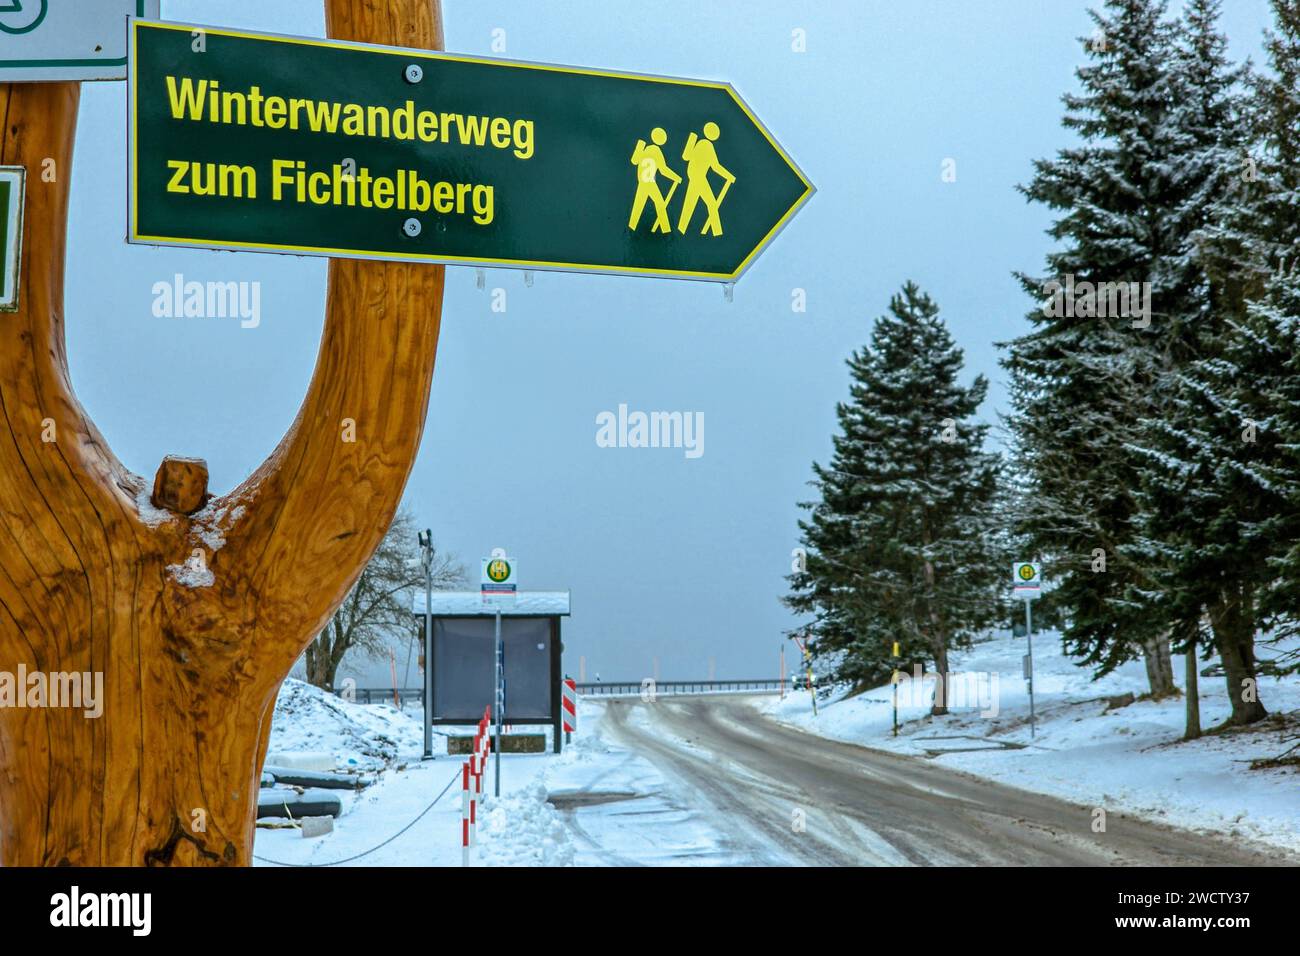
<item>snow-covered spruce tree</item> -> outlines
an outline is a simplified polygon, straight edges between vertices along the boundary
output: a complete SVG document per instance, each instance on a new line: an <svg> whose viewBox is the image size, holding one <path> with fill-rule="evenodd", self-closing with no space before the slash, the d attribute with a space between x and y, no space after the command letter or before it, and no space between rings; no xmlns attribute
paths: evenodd
<svg viewBox="0 0 1300 956"><path fill-rule="evenodd" d="M1145 465L1131 448L1141 440L1145 421L1159 413L1170 322L1197 288L1189 254L1190 230L1183 220L1192 178L1181 166L1191 146L1172 118L1180 95L1178 37L1163 0L1110 0L1092 15L1096 30L1082 41L1088 62L1077 70L1081 93L1065 95L1063 125L1083 142L1035 164L1035 174L1022 193L1060 213L1048 232L1059 245L1047 257L1046 277L1019 276L1025 288L1043 306L1029 315L1034 331L1008 344L1003 364L1010 371L1017 468L1031 491L1023 500L1016 529L1044 559L1054 588L1047 601L1062 616L1065 648L1103 674L1140 654L1145 658L1153 696L1175 693L1169 653L1170 622L1154 613L1160 557L1140 533L1140 491Z"/></svg>
<svg viewBox="0 0 1300 956"><path fill-rule="evenodd" d="M829 465L813 465L820 500L800 504L811 513L801 525L807 568L790 576L792 592L785 601L793 610L816 615L812 626L814 654L839 657L836 678L864 687L888 677L893 669L892 642L899 641L902 667L926 660L945 675L949 648L964 645L997 616L1004 571L994 514L999 458L983 450L987 427L972 420L988 388L982 375L967 388L958 383L963 361L932 300L910 281L890 300L889 313L876 320L869 345L856 351L848 361L851 372L850 398L836 407L840 426ZM931 712L946 713L946 696L938 695Z"/></svg>
<svg viewBox="0 0 1300 956"><path fill-rule="evenodd" d="M1185 476L1179 483L1198 505L1191 528L1199 537L1184 543L1202 576L1223 584L1206 602L1214 646L1220 651L1234 708L1232 722L1247 723L1265 716L1255 692L1255 633L1263 627L1279 639L1294 634L1300 609L1300 270L1294 263L1300 252L1300 0L1273 0L1276 28L1267 38L1268 73L1252 76L1247 113L1251 135L1250 152L1232 157L1235 187L1219 200L1211 222L1199 233L1199 256L1209 278L1208 300L1215 308L1204 349L1177 384L1186 409L1181 446L1198 452L1165 452ZM1294 654L1283 667L1300 668Z"/></svg>
<svg viewBox="0 0 1300 956"><path fill-rule="evenodd" d="M1159 332L1163 364L1158 388L1162 400L1133 447L1144 469L1139 517L1157 586L1152 594L1157 615L1170 622L1182 648L1194 647L1206 626L1225 668L1234 723L1247 724L1266 716L1255 685L1254 640L1256 621L1254 590L1268 575L1267 558L1273 521L1281 504L1259 466L1271 451L1260 446L1255 428L1238 416L1235 402L1216 400L1215 391L1225 385L1234 390L1237 371L1224 366L1233 313L1240 310L1240 276L1229 270L1217 276L1205 268L1205 234L1242 195L1237 185L1246 163L1248 135L1240 116L1240 71L1229 65L1225 38L1217 32L1219 0L1190 0L1185 10L1177 63L1178 96L1169 123L1183 145L1175 173L1183 200L1176 210L1190 274L1195 282L1192 295L1177 301Z"/></svg>
<svg viewBox="0 0 1300 956"><path fill-rule="evenodd" d="M1255 373L1260 381L1267 381L1268 392L1253 407L1255 421L1271 422L1276 433L1270 437L1278 453L1270 461L1265 475L1287 502L1272 533L1284 550L1275 566L1279 573L1259 595L1263 625L1276 625L1274 639L1280 641L1300 631L1300 0L1272 0L1276 26L1266 39L1271 75L1258 78L1254 86L1262 174L1255 179L1260 188L1254 202L1246 204L1244 220L1255 225L1252 241L1256 259L1267 269L1259 294L1251 296L1240 332L1230 340L1235 355L1244 350L1257 366L1267 363L1268 373ZM1289 672L1300 670L1300 656L1294 650L1278 662ZM1264 346L1264 357L1256 357L1257 342Z"/></svg>

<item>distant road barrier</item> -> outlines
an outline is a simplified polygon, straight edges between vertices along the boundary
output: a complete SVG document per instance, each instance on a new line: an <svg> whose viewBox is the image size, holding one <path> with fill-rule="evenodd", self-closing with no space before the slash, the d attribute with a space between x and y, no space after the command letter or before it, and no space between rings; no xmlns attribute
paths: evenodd
<svg viewBox="0 0 1300 956"><path fill-rule="evenodd" d="M753 680L673 681L652 681L654 693L659 696L696 695L726 693L779 693L783 682L779 679L758 679ZM577 691L580 696L594 697L613 696L639 696L651 686L651 682L636 681L632 682L599 682L577 683Z"/></svg>
<svg viewBox="0 0 1300 956"><path fill-rule="evenodd" d="M353 688L354 702L363 704L380 703L392 703L394 696L394 691L392 687L382 688L359 688ZM410 703L421 704L423 696L423 688L403 688L398 691L399 698L403 705ZM337 689L333 692L338 696L344 696L341 689Z"/></svg>
<svg viewBox="0 0 1300 956"><path fill-rule="evenodd" d="M783 682L779 679L759 679L753 680L654 681L654 692L661 696L669 696L732 693L779 693ZM593 682L576 684L577 695L591 697L640 696L643 690L642 681L625 682ZM391 703L394 696L393 688L368 688L356 687L353 692L357 703ZM403 704L421 704L423 692L422 688L402 688L397 692Z"/></svg>

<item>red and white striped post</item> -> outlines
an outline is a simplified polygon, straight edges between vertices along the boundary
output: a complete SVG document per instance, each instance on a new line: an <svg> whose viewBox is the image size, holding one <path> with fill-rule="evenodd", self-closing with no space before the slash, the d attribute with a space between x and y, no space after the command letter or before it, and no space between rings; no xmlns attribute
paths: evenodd
<svg viewBox="0 0 1300 956"><path fill-rule="evenodd" d="M472 846L477 844L477 806L481 789L481 766L479 762L479 755L476 753L470 757L469 764L470 780L469 784L470 802L470 841Z"/></svg>
<svg viewBox="0 0 1300 956"><path fill-rule="evenodd" d="M563 727L566 737L566 744L571 741L571 734L577 731L578 724L577 713L577 700L576 683L573 679L565 678L562 684L562 717Z"/></svg>
<svg viewBox="0 0 1300 956"><path fill-rule="evenodd" d="M471 790L469 804L469 840L471 846L477 846L477 809L478 801L476 796Z"/></svg>
<svg viewBox="0 0 1300 956"><path fill-rule="evenodd" d="M462 785L463 785L461 830L462 834L462 866L466 867L470 866L471 826L472 810L472 803L470 793L470 765L467 761L462 767Z"/></svg>

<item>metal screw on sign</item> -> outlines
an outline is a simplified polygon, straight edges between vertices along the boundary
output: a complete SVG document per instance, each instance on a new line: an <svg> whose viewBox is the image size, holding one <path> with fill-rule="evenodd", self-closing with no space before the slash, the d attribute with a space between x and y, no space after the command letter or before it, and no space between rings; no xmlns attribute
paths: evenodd
<svg viewBox="0 0 1300 956"><path fill-rule="evenodd" d="M409 237L413 238L420 235L422 228L420 221L413 217L405 220L403 227L404 233Z"/></svg>
<svg viewBox="0 0 1300 956"><path fill-rule="evenodd" d="M417 64L412 63L407 65L404 71L404 78L408 83L413 84L421 82L423 75L422 67Z"/></svg>

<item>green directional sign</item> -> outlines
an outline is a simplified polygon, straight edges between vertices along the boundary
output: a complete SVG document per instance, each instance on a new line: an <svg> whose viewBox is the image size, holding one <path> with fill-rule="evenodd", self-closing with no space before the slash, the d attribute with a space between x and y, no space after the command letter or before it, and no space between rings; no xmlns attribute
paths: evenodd
<svg viewBox="0 0 1300 956"><path fill-rule="evenodd" d="M667 78L137 20L130 25L130 241L303 254L651 275L733 281L814 192L809 181L728 84Z"/></svg>

